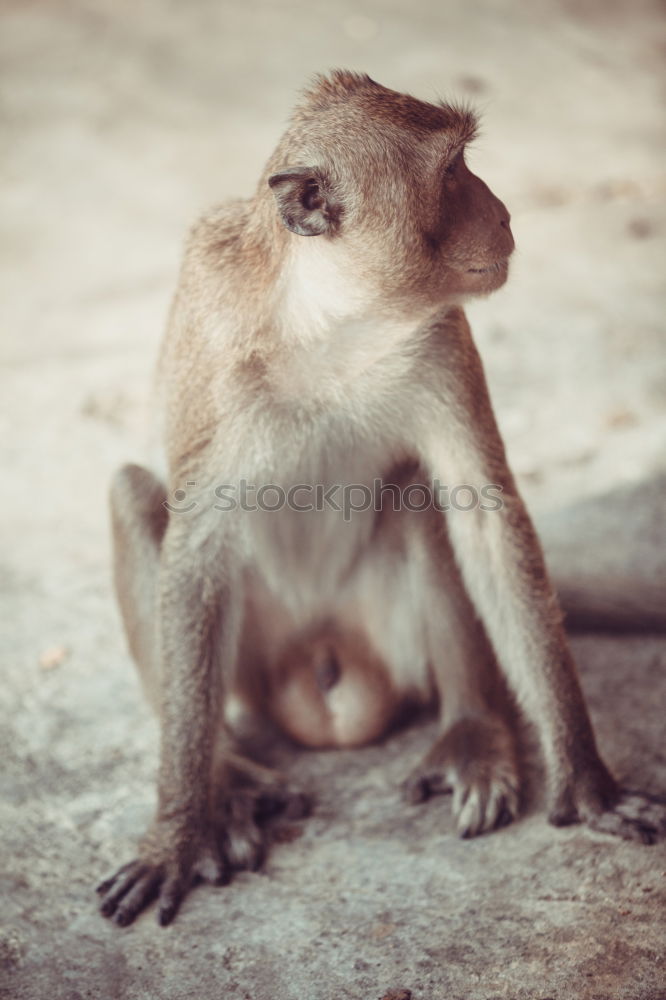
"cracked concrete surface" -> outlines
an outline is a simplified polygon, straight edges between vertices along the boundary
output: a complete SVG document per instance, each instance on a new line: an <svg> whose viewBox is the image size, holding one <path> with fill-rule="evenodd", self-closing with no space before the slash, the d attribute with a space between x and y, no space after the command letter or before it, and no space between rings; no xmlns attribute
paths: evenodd
<svg viewBox="0 0 666 1000"><path fill-rule="evenodd" d="M3 499L0 646L2 651L0 996L13 1000L229 998L239 1000L376 1000L404 988L417 1000L664 1000L666 852L613 841L577 827L557 831L547 826L535 795L522 820L498 834L463 843L454 837L446 798L408 809L400 804L397 787L432 735L427 723L366 751L288 755L295 780L317 791L317 811L307 823L282 825L263 874L242 874L227 888L194 891L173 927L160 931L150 913L122 932L95 913L94 882L129 854L152 810L157 734L125 650L110 590L106 487L119 462L142 457L152 367L186 226L207 203L250 191L299 87L311 72L342 64L427 99L437 94L469 98L484 111L484 129L471 163L510 206L518 249L509 286L470 310L510 457L535 512L651 478L662 467L666 424L663 318L663 9L645 0L452 0L222 3L163 0L6 0L0 30L3 150L0 172ZM574 644L600 743L612 767L631 785L666 791L666 640L647 637L584 636ZM627 555L628 570L640 570L656 543L639 532Z"/></svg>

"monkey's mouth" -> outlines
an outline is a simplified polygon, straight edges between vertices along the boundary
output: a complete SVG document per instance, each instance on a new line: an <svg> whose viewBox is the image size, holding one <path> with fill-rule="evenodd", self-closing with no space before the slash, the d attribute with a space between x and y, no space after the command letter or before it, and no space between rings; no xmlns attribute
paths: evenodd
<svg viewBox="0 0 666 1000"><path fill-rule="evenodd" d="M494 264L481 268L468 268L466 273L481 274L491 274L498 273L506 269L507 265L507 261L503 259L494 263Z"/></svg>

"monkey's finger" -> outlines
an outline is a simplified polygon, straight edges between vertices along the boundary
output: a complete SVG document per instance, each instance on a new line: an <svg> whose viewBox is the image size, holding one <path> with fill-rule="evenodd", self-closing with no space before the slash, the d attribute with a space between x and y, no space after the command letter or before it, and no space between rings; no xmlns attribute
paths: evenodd
<svg viewBox="0 0 666 1000"><path fill-rule="evenodd" d="M457 814L457 824L459 836L464 839L475 836L484 830L486 811L485 795L479 788L473 787L465 790L465 794L462 798L460 810ZM457 813L455 796L453 809Z"/></svg>
<svg viewBox="0 0 666 1000"><path fill-rule="evenodd" d="M504 783L493 784L489 801L486 807L486 816L484 826L484 830L494 830L509 824L518 813L518 791L511 785Z"/></svg>
<svg viewBox="0 0 666 1000"><path fill-rule="evenodd" d="M512 823L515 817L515 813L509 805L505 802L504 802L498 812L493 829L499 829Z"/></svg>
<svg viewBox="0 0 666 1000"><path fill-rule="evenodd" d="M157 918L160 926L166 926L171 923L179 909L187 890L182 875L179 874L168 877L159 894L159 900Z"/></svg>
<svg viewBox="0 0 666 1000"><path fill-rule="evenodd" d="M109 917L115 912L119 902L127 893L138 880L142 877L147 870L147 866L136 860L135 862L121 870L113 881L112 886L103 899L100 907L100 911L103 916Z"/></svg>
<svg viewBox="0 0 666 1000"><path fill-rule="evenodd" d="M119 876L123 874L133 866L137 864L137 859L134 859L121 867L111 876L100 883L96 888L96 892L99 894L105 894L117 880Z"/></svg>
<svg viewBox="0 0 666 1000"><path fill-rule="evenodd" d="M430 791L427 779L421 776L412 776L403 783L402 789L403 797L408 803L413 805L421 803L427 800L430 796Z"/></svg>
<svg viewBox="0 0 666 1000"><path fill-rule="evenodd" d="M501 788L495 787L491 787L489 795L485 804L484 816L479 831L482 833L489 832L497 828L499 818L503 811L506 811L506 799Z"/></svg>
<svg viewBox="0 0 666 1000"><path fill-rule="evenodd" d="M132 923L137 915L150 903L156 898L162 874L159 868L151 870L140 878L119 903L112 920L119 926L124 927Z"/></svg>
<svg viewBox="0 0 666 1000"><path fill-rule="evenodd" d="M452 783L449 777L441 771L417 771L405 780L402 787L403 796L409 804L418 804L427 800L434 795L452 792Z"/></svg>

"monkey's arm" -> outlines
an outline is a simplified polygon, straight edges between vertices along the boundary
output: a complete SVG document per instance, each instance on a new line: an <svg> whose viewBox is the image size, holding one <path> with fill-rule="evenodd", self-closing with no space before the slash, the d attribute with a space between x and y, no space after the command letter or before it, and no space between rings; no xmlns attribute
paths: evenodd
<svg viewBox="0 0 666 1000"><path fill-rule="evenodd" d="M189 536L190 517L173 524L173 517L162 546L159 576L158 618L161 686L161 740L157 814L154 823L140 844L139 857L125 866L99 888L103 893L102 912L125 926L153 899L158 898L158 921L164 926L173 919L196 874L218 884L228 879L228 864L213 828L211 813L213 749L219 719L222 679L221 662L230 659L235 638L234 612L235 592L231 580L230 563L216 542L194 547Z"/></svg>
<svg viewBox="0 0 666 1000"><path fill-rule="evenodd" d="M540 544L507 464L504 448L492 411L481 363L462 310L452 310L440 321L431 340L435 354L430 361L434 405L440 411L430 423L423 459L432 476L446 483L496 484L502 488L500 510L449 511L447 517L451 543L468 592L484 625L500 665L513 690L539 729L549 777L549 819L556 825L582 820L594 827L632 839L650 842L666 830L666 808L645 796L623 794L599 756L574 663L566 641L556 596L547 573Z"/></svg>

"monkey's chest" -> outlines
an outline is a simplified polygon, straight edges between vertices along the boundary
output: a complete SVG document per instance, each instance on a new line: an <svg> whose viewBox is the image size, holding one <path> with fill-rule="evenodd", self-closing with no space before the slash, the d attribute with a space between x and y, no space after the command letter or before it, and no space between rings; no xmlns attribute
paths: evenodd
<svg viewBox="0 0 666 1000"><path fill-rule="evenodd" d="M242 513L249 561L268 586L300 618L307 621L321 609L330 611L371 544L381 512L381 487L394 468L410 454L407 407L401 418L399 401L382 386L375 395L360 399L352 389L318 411L305 399L299 407L291 400L280 409L280 420L269 421L271 410L268 406L257 408L253 440L268 442L264 452L254 454L250 445L246 453L255 471L252 495L252 509Z"/></svg>

